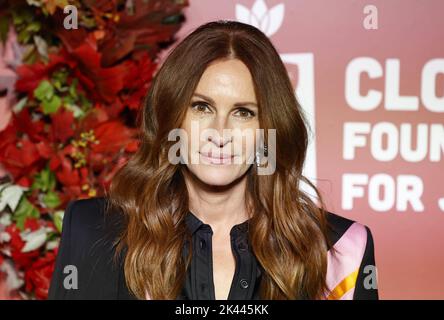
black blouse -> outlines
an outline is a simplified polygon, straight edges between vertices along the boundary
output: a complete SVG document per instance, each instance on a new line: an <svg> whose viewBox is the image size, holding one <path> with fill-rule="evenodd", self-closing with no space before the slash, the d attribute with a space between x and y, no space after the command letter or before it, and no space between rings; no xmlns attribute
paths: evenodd
<svg viewBox="0 0 444 320"><path fill-rule="evenodd" d="M115 240L122 227L122 214L105 215L104 211L106 199L102 197L95 198L72 201L68 204L63 221L63 228L61 240L49 291L49 299L136 299L126 285L123 268L124 251L116 263L112 263L115 255ZM205 224L190 211L186 218L186 223L192 235L193 254L191 264L187 271L186 279L182 291L176 299L187 300L215 300L212 264L212 230L209 224ZM264 271L249 248L248 239L248 226L249 220L232 227L230 233L231 245L236 261L235 271L231 285L228 300L243 300L260 299L258 292L261 276ZM353 293L353 299L378 299L378 288L372 289L364 288L364 279L367 275L364 271L364 267L368 265L375 265L374 256L373 239L370 231L366 226L362 226L367 238L361 255L358 262L359 270L357 277L355 272L354 288L342 288L344 281L332 280L339 284L336 289L340 292L348 290ZM329 212L328 218L331 228L330 236L333 244L341 242L347 231L352 229L356 222ZM64 281L69 274L66 266L74 266L77 271L76 287L65 287ZM188 244L184 243L183 257L188 256ZM337 275L336 269L332 274Z"/></svg>
<svg viewBox="0 0 444 320"><path fill-rule="evenodd" d="M199 300L203 299L210 300L215 300L215 293L213 280L212 259L212 230L210 225L204 223L190 211L186 220L189 229L192 235L193 247L194 252L183 291L179 299L184 299ZM230 232L231 246L233 252L236 260L236 267L229 294L227 300L233 300L246 299L244 300L259 299L258 292L258 286L260 282L261 271L255 257L248 248L248 220L240 224L233 226ZM188 254L188 245L186 243L183 251L185 258Z"/></svg>

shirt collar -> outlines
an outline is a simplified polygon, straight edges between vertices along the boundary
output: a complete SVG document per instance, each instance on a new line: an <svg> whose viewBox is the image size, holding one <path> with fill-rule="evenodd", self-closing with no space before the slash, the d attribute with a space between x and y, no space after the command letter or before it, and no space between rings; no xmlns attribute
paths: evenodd
<svg viewBox="0 0 444 320"><path fill-rule="evenodd" d="M199 229L200 229L211 232L212 234L212 230L210 226L210 225L204 223L194 214L190 211L188 211L188 213L186 217L186 223L191 234L193 234ZM239 224L234 225L230 231L230 235L234 235L243 234L247 232L248 230L249 223L251 220L251 218Z"/></svg>

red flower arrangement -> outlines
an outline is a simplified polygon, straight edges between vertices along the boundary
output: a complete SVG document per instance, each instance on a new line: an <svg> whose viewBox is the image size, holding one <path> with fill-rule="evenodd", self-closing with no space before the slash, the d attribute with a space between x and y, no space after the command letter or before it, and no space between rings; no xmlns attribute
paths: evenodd
<svg viewBox="0 0 444 320"><path fill-rule="evenodd" d="M138 148L138 130L134 121L157 67L157 57L160 50L174 41L174 36L183 21L182 9L188 5L188 1L158 0L57 1L49 0L13 0L0 5L0 17L4 22L0 29L0 36L4 45L11 32L16 32L19 45L23 50L19 64L10 68L16 75L13 94L12 116L7 126L0 133L0 163L9 174L0 180L0 298L46 299L59 243L64 209L69 200L103 195L115 173ZM63 22L67 15L62 10L68 5L73 5L77 11L78 29L65 29Z"/></svg>

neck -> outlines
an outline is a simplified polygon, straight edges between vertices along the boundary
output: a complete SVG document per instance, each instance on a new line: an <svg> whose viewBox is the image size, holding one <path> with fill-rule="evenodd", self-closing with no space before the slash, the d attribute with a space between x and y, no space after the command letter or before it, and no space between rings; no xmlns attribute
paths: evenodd
<svg viewBox="0 0 444 320"><path fill-rule="evenodd" d="M247 183L247 174L240 178L225 186L213 186L204 183L186 169L183 172L183 173L189 196L189 210L203 222L210 225L215 234L222 230L229 231L235 225L244 222L249 218L246 206L245 194Z"/></svg>

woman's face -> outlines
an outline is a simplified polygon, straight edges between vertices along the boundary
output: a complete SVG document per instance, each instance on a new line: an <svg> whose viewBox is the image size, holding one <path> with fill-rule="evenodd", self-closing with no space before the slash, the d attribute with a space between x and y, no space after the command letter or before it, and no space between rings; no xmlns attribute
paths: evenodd
<svg viewBox="0 0 444 320"><path fill-rule="evenodd" d="M198 84L187 110L182 126L188 137L188 159L187 168L200 180L207 185L223 186L229 184L245 174L254 159L256 130L259 126L258 109L252 77L246 65L238 59L216 61L207 67Z"/></svg>

